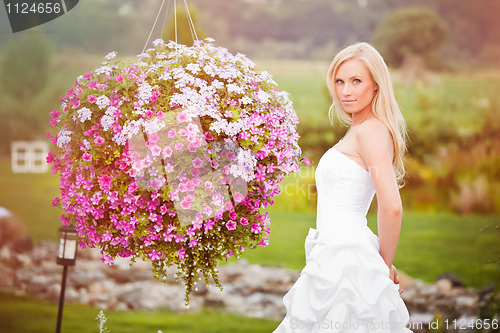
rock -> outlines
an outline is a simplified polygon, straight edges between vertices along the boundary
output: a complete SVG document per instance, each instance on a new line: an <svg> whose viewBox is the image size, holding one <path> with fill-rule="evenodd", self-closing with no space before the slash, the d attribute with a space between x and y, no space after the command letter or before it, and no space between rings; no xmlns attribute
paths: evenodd
<svg viewBox="0 0 500 333"><path fill-rule="evenodd" d="M437 281L442 280L449 280L451 283L453 287L465 287L464 283L457 277L450 273L444 273L437 278Z"/></svg>
<svg viewBox="0 0 500 333"><path fill-rule="evenodd" d="M189 308L184 305L185 290L182 281L175 281L175 267L168 267L165 284L153 278L150 262L140 261L130 266L130 259L121 258L116 261L116 265L110 267L101 262L99 249L86 249L78 253L76 266L69 268L65 299L69 302L76 302L101 308L126 311L131 310L165 310L175 312L185 312L198 311L204 307L219 308L242 315L280 320L284 317L286 311L282 301L283 295L288 291L299 276L299 272L282 268L251 265L243 259L237 263L219 266L219 277L223 287L222 291L213 284L206 286L201 279L194 285ZM39 242L31 252L16 253L11 246L0 247L0 288L19 294L27 293L42 298L57 302L59 298L61 284L62 266L56 264L57 244L50 242ZM479 293L473 290L466 289L460 281L444 274L433 284L429 285L417 279L413 280L405 274L400 272L400 287L405 290L401 296L407 305L413 321L429 321L428 317L439 311L444 318L456 318L461 315L472 316L476 314L478 308L484 308L495 287L490 286Z"/></svg>
<svg viewBox="0 0 500 333"><path fill-rule="evenodd" d="M34 247L31 238L27 235L26 235L21 237L21 238L14 242L13 247L15 252L19 253L23 253L32 251Z"/></svg>
<svg viewBox="0 0 500 333"><path fill-rule="evenodd" d="M453 283L451 280L447 279L440 279L436 281L436 285L439 293L444 294L448 294L453 288Z"/></svg>
<svg viewBox="0 0 500 333"><path fill-rule="evenodd" d="M475 308L478 300L478 297L476 296L460 296L455 299L456 304L458 308Z"/></svg>
<svg viewBox="0 0 500 333"><path fill-rule="evenodd" d="M20 240L24 238L29 238L22 223L14 216L12 212L3 207L0 207L0 246L9 246L13 248L16 243Z"/></svg>

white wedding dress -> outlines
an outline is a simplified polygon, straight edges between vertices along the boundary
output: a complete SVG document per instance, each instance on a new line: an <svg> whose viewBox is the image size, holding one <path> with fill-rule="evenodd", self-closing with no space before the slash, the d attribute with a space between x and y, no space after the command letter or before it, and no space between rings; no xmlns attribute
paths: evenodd
<svg viewBox="0 0 500 333"><path fill-rule="evenodd" d="M306 264L297 281L283 299L288 314L274 332L278 333L315 332L411 332L407 327L409 316L407 309L398 292L399 287L389 277L389 270L379 253L379 239L367 226L366 215L375 192L369 172L347 156L331 147L320 160L315 175L318 198L317 209L316 230L311 228L305 242Z"/></svg>

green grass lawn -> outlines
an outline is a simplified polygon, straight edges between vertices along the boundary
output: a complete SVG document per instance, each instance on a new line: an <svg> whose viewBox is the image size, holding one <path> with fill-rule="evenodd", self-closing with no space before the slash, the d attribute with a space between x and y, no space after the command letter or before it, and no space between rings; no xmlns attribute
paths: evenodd
<svg viewBox="0 0 500 333"><path fill-rule="evenodd" d="M207 333L270 332L279 324L275 321L255 318L249 318L207 310L200 313L191 314L187 313L181 314L176 314L168 312L106 312L107 321L104 326L111 332L122 333L156 333L160 330L164 333ZM0 332L19 333L47 333L55 331L57 316L57 305L49 302L0 292ZM99 310L91 307L74 304L65 304L61 332L74 333L99 333L97 317Z"/></svg>

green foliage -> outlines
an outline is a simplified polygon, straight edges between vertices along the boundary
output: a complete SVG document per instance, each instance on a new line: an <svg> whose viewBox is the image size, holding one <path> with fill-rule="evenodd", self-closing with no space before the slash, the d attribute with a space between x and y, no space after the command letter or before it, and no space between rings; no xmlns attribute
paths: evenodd
<svg viewBox="0 0 500 333"><path fill-rule="evenodd" d="M2 74L0 78L3 89L13 97L23 101L31 98L39 92L47 81L50 65L52 58L52 48L45 35L38 33L27 33L21 39L11 42L5 49L1 69Z"/></svg>
<svg viewBox="0 0 500 333"><path fill-rule="evenodd" d="M423 56L437 49L445 40L447 29L441 18L434 12L426 8L405 8L390 13L379 25L373 37L373 44L381 53L384 57L387 63L391 65L399 66L408 55L417 54Z"/></svg>

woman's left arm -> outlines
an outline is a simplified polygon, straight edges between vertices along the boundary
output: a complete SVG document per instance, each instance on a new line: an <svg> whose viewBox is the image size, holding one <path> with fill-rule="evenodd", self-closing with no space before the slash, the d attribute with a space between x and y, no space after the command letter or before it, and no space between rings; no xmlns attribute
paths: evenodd
<svg viewBox="0 0 500 333"><path fill-rule="evenodd" d="M393 146L391 134L382 122L374 120L372 121L366 121L356 133L356 137L360 154L368 168L372 179L377 196L378 209L377 218L378 235L380 242L380 254L393 275L393 263L400 235L402 214L402 205L398 187L392 163L393 157Z"/></svg>

